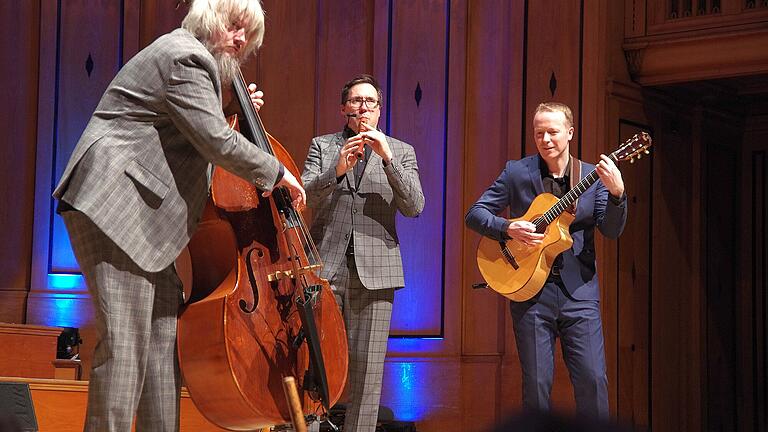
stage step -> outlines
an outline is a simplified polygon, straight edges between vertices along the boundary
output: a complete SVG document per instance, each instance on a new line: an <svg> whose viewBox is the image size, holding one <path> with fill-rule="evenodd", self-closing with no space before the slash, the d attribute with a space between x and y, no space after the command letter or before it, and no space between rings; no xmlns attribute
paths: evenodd
<svg viewBox="0 0 768 432"><path fill-rule="evenodd" d="M56 360L58 336L62 333L63 328L24 324L0 323L0 346L11 348L5 349L0 359L0 376L21 376L33 378L44 378L51 379L56 378L56 368L54 362Z"/></svg>
<svg viewBox="0 0 768 432"><path fill-rule="evenodd" d="M0 382L29 383L30 390L39 429L42 432L52 431L61 432L81 432L83 428L87 402L88 382L75 380L45 379L10 377L0 377ZM193 432L226 431L215 426L206 420L195 407L186 389L182 389L181 400L180 428L181 432Z"/></svg>

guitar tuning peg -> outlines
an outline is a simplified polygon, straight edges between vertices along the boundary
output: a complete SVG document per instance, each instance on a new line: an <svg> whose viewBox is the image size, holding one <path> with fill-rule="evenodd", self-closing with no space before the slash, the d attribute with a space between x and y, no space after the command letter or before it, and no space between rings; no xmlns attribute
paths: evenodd
<svg viewBox="0 0 768 432"><path fill-rule="evenodd" d="M637 155L637 159L641 159L642 157L642 153L640 153Z"/></svg>
<svg viewBox="0 0 768 432"><path fill-rule="evenodd" d="M645 154L649 154L650 152L650 151L646 149L644 152Z"/></svg>
<svg viewBox="0 0 768 432"><path fill-rule="evenodd" d="M634 164L635 160L635 158L633 157L631 158L630 159L630 164Z"/></svg>

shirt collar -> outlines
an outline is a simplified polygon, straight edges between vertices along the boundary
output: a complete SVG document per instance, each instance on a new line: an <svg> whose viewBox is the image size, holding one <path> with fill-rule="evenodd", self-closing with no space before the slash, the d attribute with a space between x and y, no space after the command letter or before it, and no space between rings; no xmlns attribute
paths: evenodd
<svg viewBox="0 0 768 432"><path fill-rule="evenodd" d="M556 179L554 175L550 173L547 165L543 158L539 157L539 165L540 171L542 175L542 178L547 177L551 178ZM563 179L570 179L572 159L569 154L569 159L564 171Z"/></svg>

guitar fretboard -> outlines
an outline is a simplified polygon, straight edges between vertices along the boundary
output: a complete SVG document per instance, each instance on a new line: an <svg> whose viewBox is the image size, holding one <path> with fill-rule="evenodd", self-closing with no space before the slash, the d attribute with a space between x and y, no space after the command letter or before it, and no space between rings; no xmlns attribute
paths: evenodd
<svg viewBox="0 0 768 432"><path fill-rule="evenodd" d="M547 226L552 223L555 219L574 203L579 197L597 181L599 177L595 168L567 193L563 197L541 216L533 221L536 226L538 232L544 232ZM615 163L618 160L613 153L609 156Z"/></svg>

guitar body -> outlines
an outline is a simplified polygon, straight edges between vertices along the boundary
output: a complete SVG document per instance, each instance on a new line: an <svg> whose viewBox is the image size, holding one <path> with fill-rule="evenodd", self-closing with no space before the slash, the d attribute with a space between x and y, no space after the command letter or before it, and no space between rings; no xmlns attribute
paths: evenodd
<svg viewBox="0 0 768 432"><path fill-rule="evenodd" d="M513 239L501 242L487 237L482 237L478 246L477 261L480 272L490 288L510 299L519 302L528 300L538 293L546 281L555 258L561 253L571 248L573 242L568 229L575 218L570 212L563 212L545 228L543 243L536 246L530 246ZM541 216L558 202L558 198L547 192L536 197L523 217L510 221L522 220L531 221Z"/></svg>

